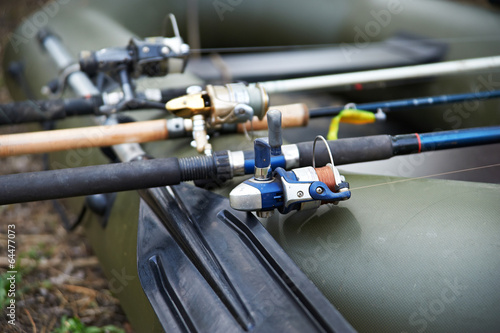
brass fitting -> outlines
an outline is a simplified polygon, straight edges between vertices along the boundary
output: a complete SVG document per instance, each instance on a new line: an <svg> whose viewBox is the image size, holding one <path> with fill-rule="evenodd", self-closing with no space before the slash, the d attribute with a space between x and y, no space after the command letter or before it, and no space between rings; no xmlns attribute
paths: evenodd
<svg viewBox="0 0 500 333"><path fill-rule="evenodd" d="M166 109L170 112L179 117L186 118L191 118L196 115L202 115L206 117L210 115L212 109L211 105L210 100L205 91L200 93L190 94L173 99L166 103Z"/></svg>

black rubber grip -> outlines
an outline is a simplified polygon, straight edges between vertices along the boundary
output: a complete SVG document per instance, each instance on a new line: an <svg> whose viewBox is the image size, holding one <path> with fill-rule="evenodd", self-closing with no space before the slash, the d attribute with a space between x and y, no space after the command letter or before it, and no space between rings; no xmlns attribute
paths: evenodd
<svg viewBox="0 0 500 333"><path fill-rule="evenodd" d="M181 181L188 181L197 180L210 179L217 174L217 170L216 165L212 156L196 156L192 157L183 158L179 159L179 163L181 176Z"/></svg>
<svg viewBox="0 0 500 333"><path fill-rule="evenodd" d="M17 102L0 105L0 125L5 125L45 121L63 119L69 116L85 115L94 114L96 110L102 103L102 98L98 97L93 97L89 98L83 98L59 100L47 100L29 101Z"/></svg>
<svg viewBox="0 0 500 333"><path fill-rule="evenodd" d="M179 184L181 180L180 166L177 158L165 158L95 166L27 173L0 176L0 205L25 202L62 198L140 189Z"/></svg>
<svg viewBox="0 0 500 333"><path fill-rule="evenodd" d="M334 160L335 165L339 165L379 160L391 158L393 155L391 136L387 135L377 135L364 137L343 139L328 141ZM312 165L313 151L313 142L306 142L297 144L299 150L300 156L299 162L301 167ZM326 148L324 142L318 140L316 143L316 166L323 166L330 162L330 159Z"/></svg>
<svg viewBox="0 0 500 333"><path fill-rule="evenodd" d="M162 100L162 102L166 103L172 99L186 95L186 89L188 88L174 88L170 89L167 89L161 90Z"/></svg>

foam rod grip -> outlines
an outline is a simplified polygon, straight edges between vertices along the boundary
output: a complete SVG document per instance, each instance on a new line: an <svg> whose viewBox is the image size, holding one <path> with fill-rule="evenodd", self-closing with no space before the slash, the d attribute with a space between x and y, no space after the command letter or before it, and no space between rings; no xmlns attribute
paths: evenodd
<svg viewBox="0 0 500 333"><path fill-rule="evenodd" d="M97 147L103 147L126 143L139 143L167 139L168 135L166 120L154 120L152 121L136 122L116 125L88 127L15 134L0 135L0 157L29 154L45 153L64 150Z"/></svg>
<svg viewBox="0 0 500 333"><path fill-rule="evenodd" d="M283 105L277 106L273 106L268 109L271 110L277 110L281 111L282 115L282 128L298 127L302 127L307 126L309 119L309 111L306 105L302 103L298 103L296 104ZM267 120L265 116L261 121L255 116L251 123L247 122L244 124L238 124L238 132L243 133L245 126L248 132L253 128L255 131L268 129Z"/></svg>

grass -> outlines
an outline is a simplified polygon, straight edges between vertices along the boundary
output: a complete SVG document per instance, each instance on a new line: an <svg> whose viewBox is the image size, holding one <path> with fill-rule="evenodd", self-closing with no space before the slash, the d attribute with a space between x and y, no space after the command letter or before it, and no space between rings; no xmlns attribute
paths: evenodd
<svg viewBox="0 0 500 333"><path fill-rule="evenodd" d="M100 328L95 326L87 326L81 322L78 318L74 317L70 318L63 316L61 320L61 324L60 327L55 329L52 333L124 333L126 332L122 329L112 325L108 325Z"/></svg>
<svg viewBox="0 0 500 333"><path fill-rule="evenodd" d="M54 246L43 242L40 242L35 246L30 249L27 253L27 257L34 260L39 260L43 258L49 258L53 256L54 252Z"/></svg>
<svg viewBox="0 0 500 333"><path fill-rule="evenodd" d="M10 301L10 297L8 297L9 290L10 286L10 282L6 279L9 278L11 274L9 274L6 272L0 275L0 309L3 313L4 308L8 305ZM20 294L21 292L17 290L17 288L20 284L22 279L22 275L19 271L15 276L16 294L16 296Z"/></svg>

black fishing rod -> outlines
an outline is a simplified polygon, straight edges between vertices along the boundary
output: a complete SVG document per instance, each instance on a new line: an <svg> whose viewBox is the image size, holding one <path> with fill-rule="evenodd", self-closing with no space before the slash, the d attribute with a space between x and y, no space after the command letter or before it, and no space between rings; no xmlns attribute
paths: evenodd
<svg viewBox="0 0 500 333"><path fill-rule="evenodd" d="M137 161L122 163L27 173L0 176L0 205L122 191L173 185L186 181L199 180L209 180L219 183L237 176L255 173L254 151L221 151L209 156L198 156L186 158L168 158ZM337 165L388 159L394 156L439 150L489 144L500 143L500 126L477 128L419 134L395 135L397 136L381 135L327 141ZM296 144L282 146L282 154L271 158L272 169L279 167L286 168L310 166L313 158L313 142L305 142ZM317 166L325 165L330 161L327 149L318 145L315 154Z"/></svg>
<svg viewBox="0 0 500 333"><path fill-rule="evenodd" d="M457 94L423 97L408 99L359 104L355 104L355 108L361 110L375 112L382 110L383 112L387 112L412 109L437 105L457 103L468 101L492 99L500 97L500 90L495 90L493 91L481 92ZM310 112L310 118L324 117L329 116L336 116L345 109L345 106L341 106L337 107L326 107L311 109Z"/></svg>
<svg viewBox="0 0 500 333"><path fill-rule="evenodd" d="M100 114L99 110L100 106L104 105L102 96L92 96L87 98L81 98L53 100L23 101L0 105L0 125L16 124L52 120L58 120L73 116ZM457 103L468 101L493 99L500 98L500 90L493 91L433 96L390 101L367 103L355 105L356 109L367 111L376 112L380 109L384 112L398 111L438 105ZM133 110L143 108L165 108L157 103L166 103L171 100L186 95L186 88L178 88L176 89L150 89L149 93L138 93L138 98L135 103L130 103L128 109ZM335 116L344 110L346 106L324 107L309 110L309 118ZM154 100L146 97L156 95Z"/></svg>
<svg viewBox="0 0 500 333"><path fill-rule="evenodd" d="M0 125L8 125L35 122L41 122L51 120L60 120L68 117L88 115L102 115L101 107L110 103L105 101L107 95L114 99L116 93L112 93L105 95L66 99L46 100L31 100L4 104L0 104ZM148 109L165 109L164 103L170 100L186 94L186 90L183 87L178 89L167 89L163 90L157 89L151 89L145 93L136 93L137 97L128 103L126 108L127 110ZM155 99L148 98L152 95L155 95Z"/></svg>

